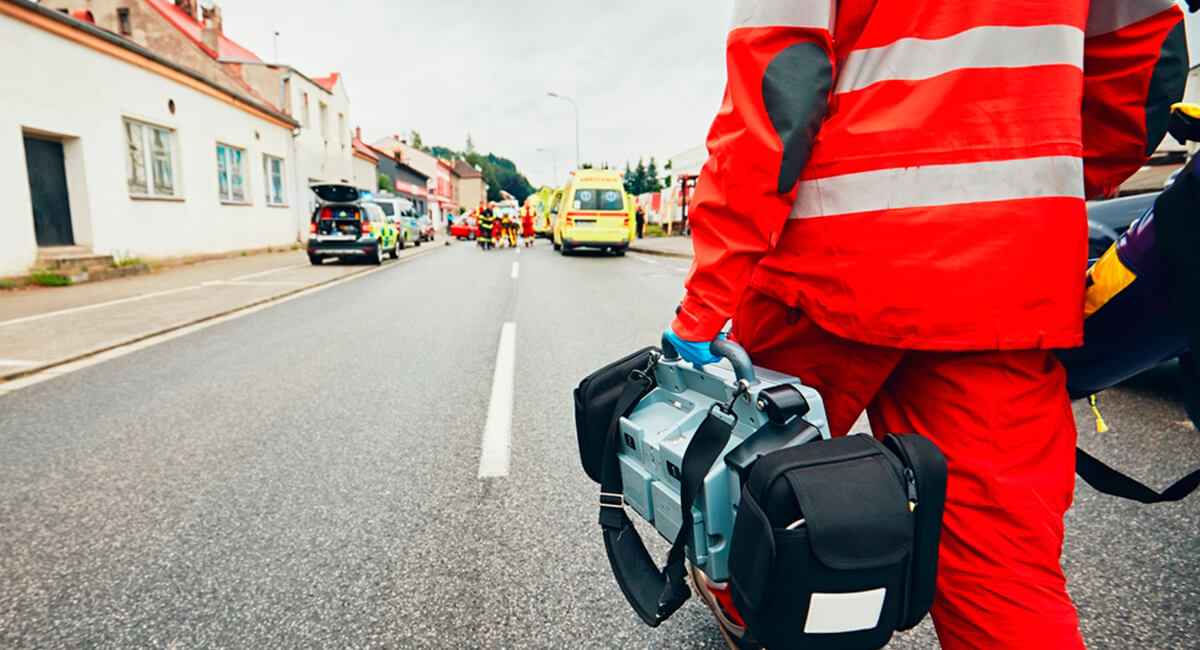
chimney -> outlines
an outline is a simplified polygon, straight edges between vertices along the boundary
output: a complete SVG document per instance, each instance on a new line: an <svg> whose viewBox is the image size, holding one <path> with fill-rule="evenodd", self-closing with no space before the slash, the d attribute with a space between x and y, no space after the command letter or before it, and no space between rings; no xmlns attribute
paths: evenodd
<svg viewBox="0 0 1200 650"><path fill-rule="evenodd" d="M361 127L356 127L355 132L355 139L359 141L362 141Z"/></svg>
<svg viewBox="0 0 1200 650"><path fill-rule="evenodd" d="M194 0L175 0L174 4L190 18L196 21L196 5Z"/></svg>
<svg viewBox="0 0 1200 650"><path fill-rule="evenodd" d="M214 4L210 7L202 7L202 41L205 46L215 52L219 52L219 38L222 34L222 21L220 8Z"/></svg>

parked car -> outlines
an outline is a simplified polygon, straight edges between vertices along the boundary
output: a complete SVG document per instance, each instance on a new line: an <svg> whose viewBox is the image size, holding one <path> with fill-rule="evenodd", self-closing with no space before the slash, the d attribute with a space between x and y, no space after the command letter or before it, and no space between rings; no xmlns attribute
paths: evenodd
<svg viewBox="0 0 1200 650"><path fill-rule="evenodd" d="M1089 235L1088 254L1089 262L1096 260L1126 231L1133 222L1152 207L1160 192L1153 192L1114 199L1089 202L1087 207L1088 213Z"/></svg>
<svg viewBox="0 0 1200 650"><path fill-rule="evenodd" d="M362 201L356 187L343 184L319 184L310 187L319 200L310 221L310 235L307 245L307 254L312 265L320 265L326 257L336 257L342 259L363 259L374 264L381 264L386 253L394 259L398 256L398 236L395 228L377 204Z"/></svg>
<svg viewBox="0 0 1200 650"><path fill-rule="evenodd" d="M434 241L436 234L435 227L431 218L427 215L419 218L419 223L421 239L423 241L431 242Z"/></svg>
<svg viewBox="0 0 1200 650"><path fill-rule="evenodd" d="M475 240L478 235L478 226L476 221L473 217L464 215L457 218L451 227L449 234L459 240Z"/></svg>
<svg viewBox="0 0 1200 650"><path fill-rule="evenodd" d="M412 202L407 199L397 197L377 196L374 200L381 208L399 233L399 249L403 250L409 243L419 247L421 242L420 227L418 219L413 209Z"/></svg>

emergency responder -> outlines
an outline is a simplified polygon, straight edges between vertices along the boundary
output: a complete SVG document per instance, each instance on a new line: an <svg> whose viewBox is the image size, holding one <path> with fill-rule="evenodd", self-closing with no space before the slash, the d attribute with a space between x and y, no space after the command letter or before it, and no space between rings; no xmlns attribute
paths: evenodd
<svg viewBox="0 0 1200 650"><path fill-rule="evenodd" d="M833 434L844 435L865 408L875 433L917 432L936 442L947 457L950 471L933 619L943 648L1081 648L1083 643L1060 563L1064 514L1073 499L1075 428L1061 368L1050 350L1081 344L1086 240L1085 197L1106 195L1139 168L1164 135L1170 104L1182 96L1188 68L1182 12L1172 0L1063 0L1055 2L908 0L738 0L727 44L727 89L708 137L709 158L697 186L691 218L695 255L685 297L668 332L684 357L699 364L713 361L707 345L732 317L732 334L761 365L799 376L822 393ZM705 589L705 601L722 609L723 631L737 638L737 615L723 589Z"/></svg>
<svg viewBox="0 0 1200 650"><path fill-rule="evenodd" d="M516 248L518 244L518 235L520 224L518 217L514 214L506 214L505 221L505 233L509 247Z"/></svg>
<svg viewBox="0 0 1200 650"><path fill-rule="evenodd" d="M495 221L491 208L486 206L481 206L477 220L478 233L477 237L480 247L487 250L493 246L495 242L493 237L493 233Z"/></svg>
<svg viewBox="0 0 1200 650"><path fill-rule="evenodd" d="M532 247L534 243L536 235L534 224L535 215L532 206L525 205L521 220L521 234L523 241L524 247Z"/></svg>

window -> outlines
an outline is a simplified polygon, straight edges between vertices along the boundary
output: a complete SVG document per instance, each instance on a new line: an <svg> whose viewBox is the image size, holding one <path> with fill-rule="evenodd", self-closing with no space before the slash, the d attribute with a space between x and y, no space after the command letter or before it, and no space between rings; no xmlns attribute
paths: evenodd
<svg viewBox="0 0 1200 650"><path fill-rule="evenodd" d="M606 211L621 211L625 210L623 193L615 190L605 190L600 192L599 210Z"/></svg>
<svg viewBox="0 0 1200 650"><path fill-rule="evenodd" d="M219 189L220 198L223 202L242 203L247 203L244 170L245 149L222 144L218 144L216 149L217 153Z"/></svg>
<svg viewBox="0 0 1200 650"><path fill-rule="evenodd" d="M302 124L304 128L308 128L310 125L310 111L309 96L306 91L303 95L302 118Z"/></svg>
<svg viewBox="0 0 1200 650"><path fill-rule="evenodd" d="M395 206L388 202L379 202L378 204L386 216L391 217L395 215Z"/></svg>
<svg viewBox="0 0 1200 650"><path fill-rule="evenodd" d="M319 125L322 138L327 141L329 140L328 132L329 128L328 121L328 108L326 104L322 102L319 102L319 119L320 123Z"/></svg>
<svg viewBox="0 0 1200 650"><path fill-rule="evenodd" d="M132 34L132 30L130 20L130 9L123 7L116 10L119 33L124 36L129 36Z"/></svg>
<svg viewBox="0 0 1200 650"><path fill-rule="evenodd" d="M338 113L337 117L338 135L338 144L343 147L345 146L345 121L344 114Z"/></svg>
<svg viewBox="0 0 1200 650"><path fill-rule="evenodd" d="M574 199L573 208L576 210L597 210L597 191L589 189L579 189L574 194Z"/></svg>
<svg viewBox="0 0 1200 650"><path fill-rule="evenodd" d="M174 197L178 196L175 180L175 131L132 120L125 119L124 124L127 146L126 163L128 191L132 196Z"/></svg>
<svg viewBox="0 0 1200 650"><path fill-rule="evenodd" d="M279 206L286 205L284 177L284 161L280 158L264 154L263 158L264 164L264 182L266 189L266 201L268 205Z"/></svg>

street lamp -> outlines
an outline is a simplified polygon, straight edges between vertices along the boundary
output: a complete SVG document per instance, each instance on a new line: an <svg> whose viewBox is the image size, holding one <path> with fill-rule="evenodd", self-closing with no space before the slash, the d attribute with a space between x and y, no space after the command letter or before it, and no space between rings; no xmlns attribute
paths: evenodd
<svg viewBox="0 0 1200 650"><path fill-rule="evenodd" d="M551 91L546 94L550 97L564 100L570 103L574 109L575 113L576 141L576 168L578 169L581 163L580 154L580 121L578 104L573 98Z"/></svg>
<svg viewBox="0 0 1200 650"><path fill-rule="evenodd" d="M551 179L552 183L557 183L557 161L555 152L551 149L545 148L538 148L536 151L540 153L547 153L550 155L552 164L552 174Z"/></svg>

